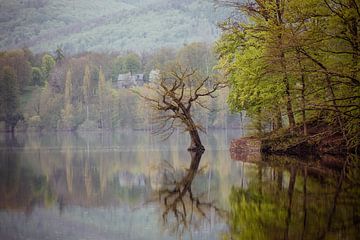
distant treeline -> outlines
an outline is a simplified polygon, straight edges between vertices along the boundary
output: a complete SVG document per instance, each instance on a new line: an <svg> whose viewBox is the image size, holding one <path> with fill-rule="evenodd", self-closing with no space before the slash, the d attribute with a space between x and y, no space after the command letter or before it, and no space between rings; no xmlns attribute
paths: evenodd
<svg viewBox="0 0 360 240"><path fill-rule="evenodd" d="M178 50L166 48L150 53L145 53L141 55L131 52L106 54L89 52L67 57L60 47L52 53L34 54L28 49L18 49L0 53L0 107L0 120L5 125L1 128L8 131L21 130L49 131L62 130L133 129L152 129L150 122L151 112L129 89L117 88L116 83L119 74L130 72L134 74L142 73L148 82L151 70L161 70L171 65L180 64L186 67L197 69L199 74L210 76L214 74L213 68L216 62L212 47L204 43L193 43ZM206 103L212 111L206 112L197 108L194 112L195 118L200 118L205 128L240 127L239 115L230 115L226 106L227 91L220 92L218 97Z"/></svg>

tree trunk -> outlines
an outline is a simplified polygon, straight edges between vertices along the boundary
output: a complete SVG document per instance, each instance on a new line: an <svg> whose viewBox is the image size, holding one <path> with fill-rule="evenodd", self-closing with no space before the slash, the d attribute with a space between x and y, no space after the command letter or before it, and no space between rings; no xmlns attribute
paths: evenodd
<svg viewBox="0 0 360 240"><path fill-rule="evenodd" d="M291 129L292 133L295 127L295 120L293 111L292 106L292 101L290 93L290 86L287 74L285 71L283 80L285 87L286 102L287 116L288 116L290 131ZM286 69L285 70L286 72Z"/></svg>
<svg viewBox="0 0 360 240"><path fill-rule="evenodd" d="M282 120L282 116L281 111L279 106L277 106L277 109L275 119L275 127L274 127L275 129L273 130L277 130L282 128L283 127Z"/></svg>
<svg viewBox="0 0 360 240"><path fill-rule="evenodd" d="M291 132L293 132L295 125L295 120L293 111L292 106L292 101L290 91L290 86L288 74L286 65L285 54L283 48L283 42L282 33L280 32L278 36L278 46L280 50L280 64L284 75L283 77L283 81L285 88L286 106L288 119ZM283 11L284 10L282 4L280 0L276 0L276 10L278 26L283 26L284 24L282 19Z"/></svg>
<svg viewBox="0 0 360 240"><path fill-rule="evenodd" d="M184 122L187 126L188 127L191 140L191 144L189 148L187 149L190 151L202 151L205 149L201 142L201 141L196 125L193 120L189 109L188 111L182 104L180 107L183 111L184 115L186 119Z"/></svg>
<svg viewBox="0 0 360 240"><path fill-rule="evenodd" d="M306 109L305 91L305 83L303 80L302 85L301 95L302 103L302 114L303 128L303 132L304 136L307 136L308 134L306 122L306 112L305 107Z"/></svg>
<svg viewBox="0 0 360 240"><path fill-rule="evenodd" d="M191 144L189 148L188 149L189 151L204 150L204 146L202 144L197 130L195 128L194 130L190 130L189 132L191 139Z"/></svg>
<svg viewBox="0 0 360 240"><path fill-rule="evenodd" d="M303 132L304 136L307 136L307 132L306 117L306 101L305 94L306 86L305 77L304 68L301 62L300 52L297 49L297 59L299 67L301 74L301 105L302 109L301 111L302 115L303 127Z"/></svg>

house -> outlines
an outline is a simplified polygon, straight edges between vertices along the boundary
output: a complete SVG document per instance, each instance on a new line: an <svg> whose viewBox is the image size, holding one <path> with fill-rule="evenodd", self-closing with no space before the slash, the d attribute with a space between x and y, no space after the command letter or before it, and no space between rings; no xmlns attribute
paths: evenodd
<svg viewBox="0 0 360 240"><path fill-rule="evenodd" d="M130 71L129 73L123 74L119 74L116 84L116 87L119 88L128 88L136 86L140 86L144 85L146 81L144 75L145 74L132 74Z"/></svg>
<svg viewBox="0 0 360 240"><path fill-rule="evenodd" d="M152 82L158 81L160 78L160 70L156 69L154 69L150 72L149 77L149 81Z"/></svg>

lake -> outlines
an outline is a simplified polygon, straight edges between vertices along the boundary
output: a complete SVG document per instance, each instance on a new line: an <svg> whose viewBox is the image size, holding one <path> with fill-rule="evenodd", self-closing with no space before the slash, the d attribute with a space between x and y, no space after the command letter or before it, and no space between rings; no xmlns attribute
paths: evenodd
<svg viewBox="0 0 360 240"><path fill-rule="evenodd" d="M160 239L359 239L360 225L360 165L358 160L352 161L351 171L346 167L341 171L326 170L319 165L317 159L291 159L287 157L269 157L256 155L235 160L230 157L229 148L231 139L239 137L241 133L237 130L221 131L217 130L202 136L206 152L191 154L186 150L189 144L188 136L178 133L164 142L147 132L137 131L95 133L57 133L4 135L0 136L0 239Z"/></svg>

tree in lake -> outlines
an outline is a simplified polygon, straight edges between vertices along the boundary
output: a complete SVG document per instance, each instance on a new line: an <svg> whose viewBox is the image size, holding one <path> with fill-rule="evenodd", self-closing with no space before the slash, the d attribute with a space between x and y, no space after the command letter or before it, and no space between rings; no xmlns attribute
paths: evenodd
<svg viewBox="0 0 360 240"><path fill-rule="evenodd" d="M158 81L147 86L145 91L134 91L142 98L154 109L156 116L153 121L157 126L156 134L160 134L165 138L169 137L177 127L182 126L185 131L189 132L191 139L191 144L188 150L203 150L204 148L201 141L198 130L205 131L201 124L194 121L193 116L193 107L197 105L203 108L207 109L203 102L204 99L215 97L214 93L219 89L224 87L225 85L219 81L211 81L209 77L203 78L197 74L195 70L185 69L179 66L178 68L170 71L161 73Z"/></svg>
<svg viewBox="0 0 360 240"><path fill-rule="evenodd" d="M0 118L4 121L6 125L6 129L14 134L15 126L19 120L23 119L22 115L19 111L19 90L16 73L13 68L9 66L5 66L3 69L2 78L0 82L0 100L1 112Z"/></svg>

